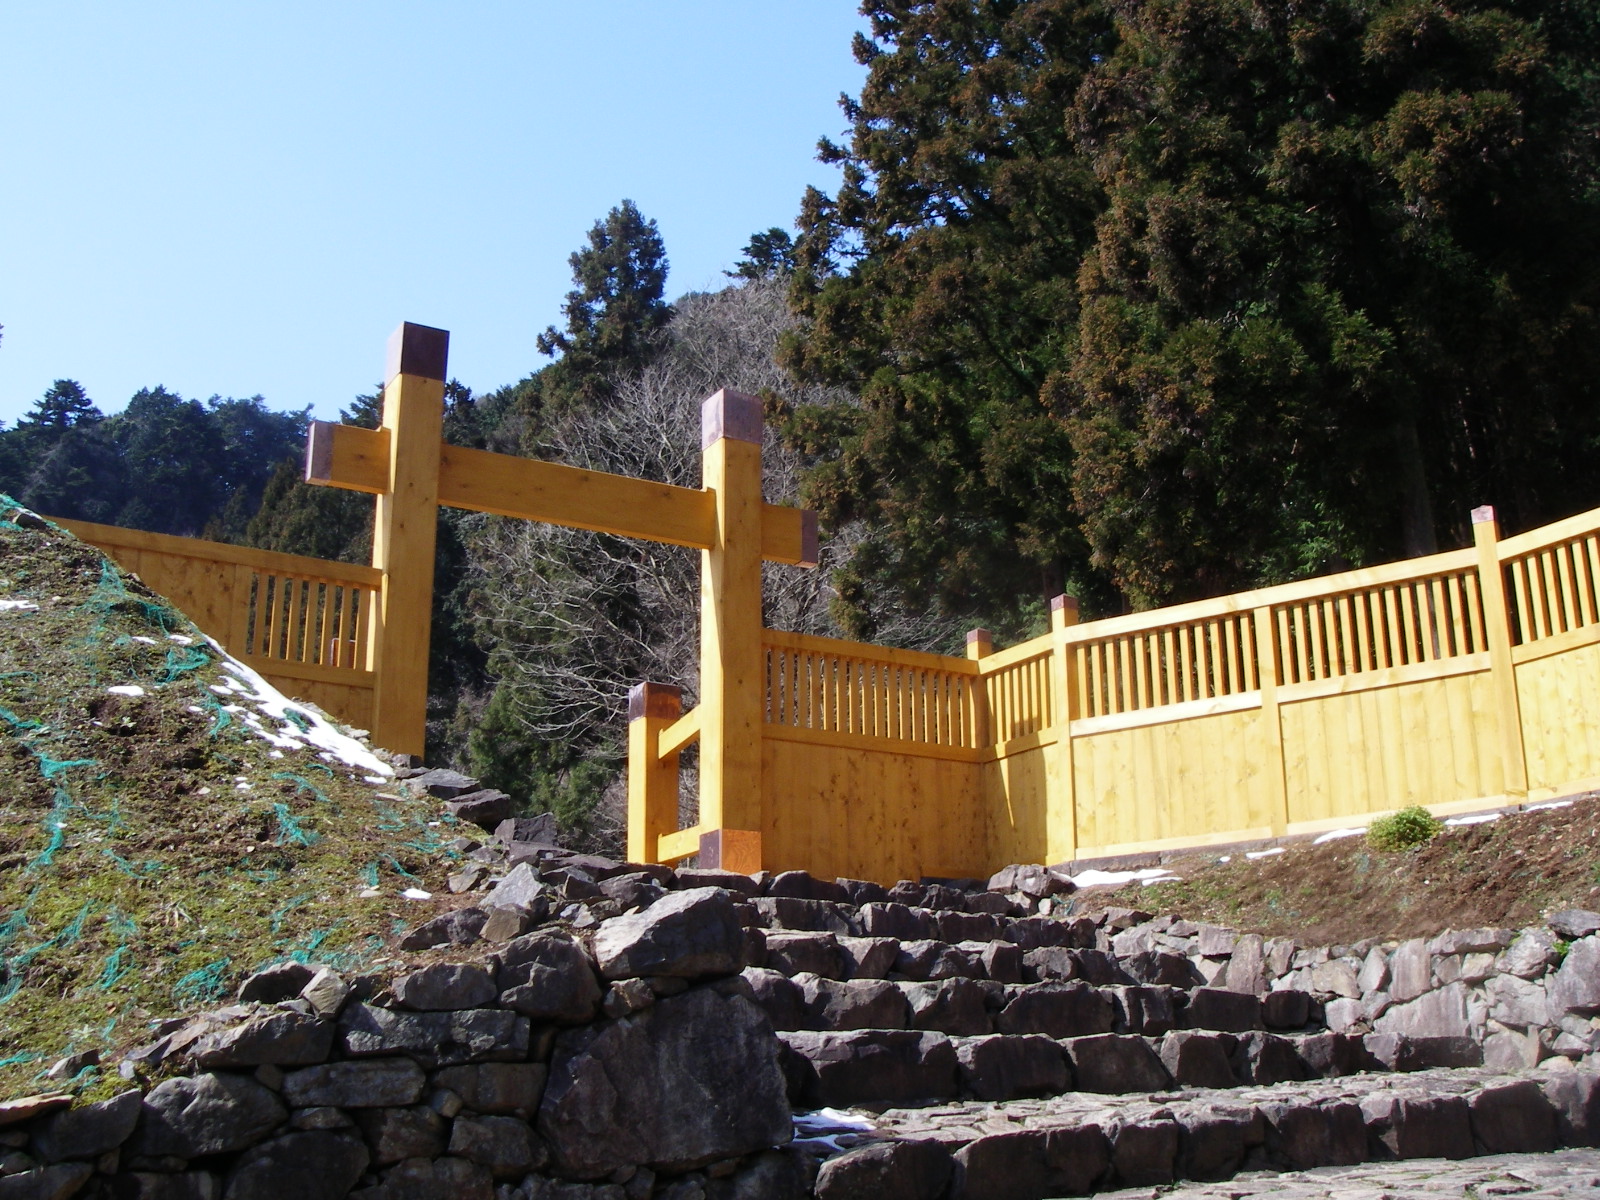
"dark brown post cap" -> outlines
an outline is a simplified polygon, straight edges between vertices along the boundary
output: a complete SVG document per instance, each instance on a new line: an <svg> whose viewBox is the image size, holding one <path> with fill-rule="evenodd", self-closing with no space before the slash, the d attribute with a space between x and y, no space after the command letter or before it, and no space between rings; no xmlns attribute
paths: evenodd
<svg viewBox="0 0 1600 1200"><path fill-rule="evenodd" d="M1052 597L1050 604L1052 612L1062 611L1077 612L1079 607L1078 598L1065 594Z"/></svg>
<svg viewBox="0 0 1600 1200"><path fill-rule="evenodd" d="M682 715L682 689L675 685L651 682L643 682L632 687L629 692L628 705L628 718L630 722L642 718L675 719Z"/></svg>
<svg viewBox="0 0 1600 1200"><path fill-rule="evenodd" d="M384 378L386 384L400 374L404 374L443 382L447 377L449 331L403 321L388 340L386 370Z"/></svg>
<svg viewBox="0 0 1600 1200"><path fill-rule="evenodd" d="M802 542L801 555L798 565L804 567L816 567L819 563L820 545L819 540L818 515L815 510L803 509L801 519L802 525Z"/></svg>
<svg viewBox="0 0 1600 1200"><path fill-rule="evenodd" d="M759 445L762 439L763 419L761 401L756 397L729 389L722 389L704 401L702 407L702 450L709 449L717 441L725 437Z"/></svg>
<svg viewBox="0 0 1600 1200"><path fill-rule="evenodd" d="M993 637L991 631L983 628L975 628L968 631L965 636L965 641L968 646L979 645L992 645Z"/></svg>

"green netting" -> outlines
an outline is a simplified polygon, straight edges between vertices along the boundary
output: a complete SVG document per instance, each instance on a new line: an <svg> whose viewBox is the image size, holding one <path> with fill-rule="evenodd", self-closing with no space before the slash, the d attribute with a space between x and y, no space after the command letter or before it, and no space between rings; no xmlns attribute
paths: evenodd
<svg viewBox="0 0 1600 1200"><path fill-rule="evenodd" d="M309 846L319 840L319 835L312 831L306 830L293 815L285 804L275 803L272 807L278 822L278 835L275 839L277 844L282 845L292 842L304 846Z"/></svg>
<svg viewBox="0 0 1600 1200"><path fill-rule="evenodd" d="M173 647L168 649L163 667L157 674L156 678L159 683L167 684L173 682L182 675L209 665L216 660L209 647L197 646L188 647Z"/></svg>
<svg viewBox="0 0 1600 1200"><path fill-rule="evenodd" d="M311 894L305 893L291 898L277 909L270 914L269 921L272 932L276 935L281 933L290 913L295 909L300 907L311 898Z"/></svg>
<svg viewBox="0 0 1600 1200"><path fill-rule="evenodd" d="M273 772L270 777L272 780L290 782L296 785L297 790L302 790L310 793L320 802L332 804L328 796L319 788L301 775L287 771Z"/></svg>
<svg viewBox="0 0 1600 1200"><path fill-rule="evenodd" d="M4 958L4 974L0 978L0 1002L10 999L20 990L25 972L34 959L49 950L69 946L81 938L84 923L95 907L95 901L88 901L57 935L31 948L15 955L9 955Z"/></svg>
<svg viewBox="0 0 1600 1200"><path fill-rule="evenodd" d="M226 980L231 958L224 958L212 962L180 978L173 988L173 997L178 1006L209 1003L221 997L227 992Z"/></svg>

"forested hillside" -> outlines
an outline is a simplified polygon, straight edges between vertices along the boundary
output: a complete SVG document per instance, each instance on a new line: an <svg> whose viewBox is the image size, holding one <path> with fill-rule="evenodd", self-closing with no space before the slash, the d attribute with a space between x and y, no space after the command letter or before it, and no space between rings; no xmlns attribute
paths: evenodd
<svg viewBox="0 0 1600 1200"><path fill-rule="evenodd" d="M987 624L1005 641L1039 630L1051 594L1075 592L1091 617L1465 544L1468 509L1491 502L1510 532L1600 503L1600 9L1572 0L1330 0L1289 6L1240 0L922 0L866 0L871 31L854 48L870 72L861 96L842 99L847 136L820 144L843 183L802 197L795 239L778 226L752 236L725 290L667 300L668 256L655 224L626 200L597 222L575 254L562 323L528 339L551 362L485 394L447 385L448 441L694 486L698 484L698 404L719 386L759 393L768 407L767 500L814 505L823 513L823 569L768 568L768 623L924 648L953 649L964 627ZM694 688L698 564L690 552L447 510L441 511L428 752L559 816L570 835L601 844L614 837L626 687L646 677ZM371 499L298 482L306 412L270 413L258 399L191 402L154 387L108 418L63 379L0 442L0 484L39 511L359 562L369 555ZM345 421L374 424L378 389L353 400Z"/></svg>
<svg viewBox="0 0 1600 1200"><path fill-rule="evenodd" d="M798 376L858 390L862 405L843 426L832 412L812 422L832 459L807 488L828 515L867 515L875 535L857 556L866 577L979 616L1069 585L1099 611L1178 600L1464 542L1469 508L1489 502L1517 529L1596 503L1600 275L1591 268L1600 245L1600 8L1571 0L1323 0L1299 5L1237 0L967 0L958 4L866 0L873 35L855 46L871 73L860 97L843 102L850 136L821 150L845 175L836 194L813 191L804 200L792 298L804 320L784 356Z"/></svg>

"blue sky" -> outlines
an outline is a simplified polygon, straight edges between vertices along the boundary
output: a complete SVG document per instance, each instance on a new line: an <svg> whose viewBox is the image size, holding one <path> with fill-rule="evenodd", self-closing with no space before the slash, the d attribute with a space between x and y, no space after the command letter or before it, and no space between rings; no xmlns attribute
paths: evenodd
<svg viewBox="0 0 1600 1200"><path fill-rule="evenodd" d="M312 407L326 417L380 380L386 336L403 319L451 329L451 372L477 391L512 382L544 363L533 338L554 322L571 281L567 259L596 219L626 196L659 224L671 264L668 296L719 285L753 231L792 222L805 185L833 186L837 174L814 160L817 137L842 133L839 93L858 93L865 72L850 57L851 33L864 25L851 0L687 0L494 3L11 3L0 12L0 419L11 425L58 376L78 379L104 411L117 411L138 388L161 384L191 397L262 395L273 409Z"/></svg>

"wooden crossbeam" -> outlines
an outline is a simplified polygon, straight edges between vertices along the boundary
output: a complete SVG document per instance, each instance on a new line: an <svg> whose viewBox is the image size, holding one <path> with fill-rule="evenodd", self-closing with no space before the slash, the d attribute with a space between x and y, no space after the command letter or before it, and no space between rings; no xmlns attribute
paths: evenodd
<svg viewBox="0 0 1600 1200"><path fill-rule="evenodd" d="M438 496L441 505L708 550L714 542L715 510L711 492L486 451L441 445ZM309 435L306 482L382 495L389 489L389 431L313 421ZM792 565L816 566L818 545L816 519L813 511L763 504L761 524L762 558Z"/></svg>

